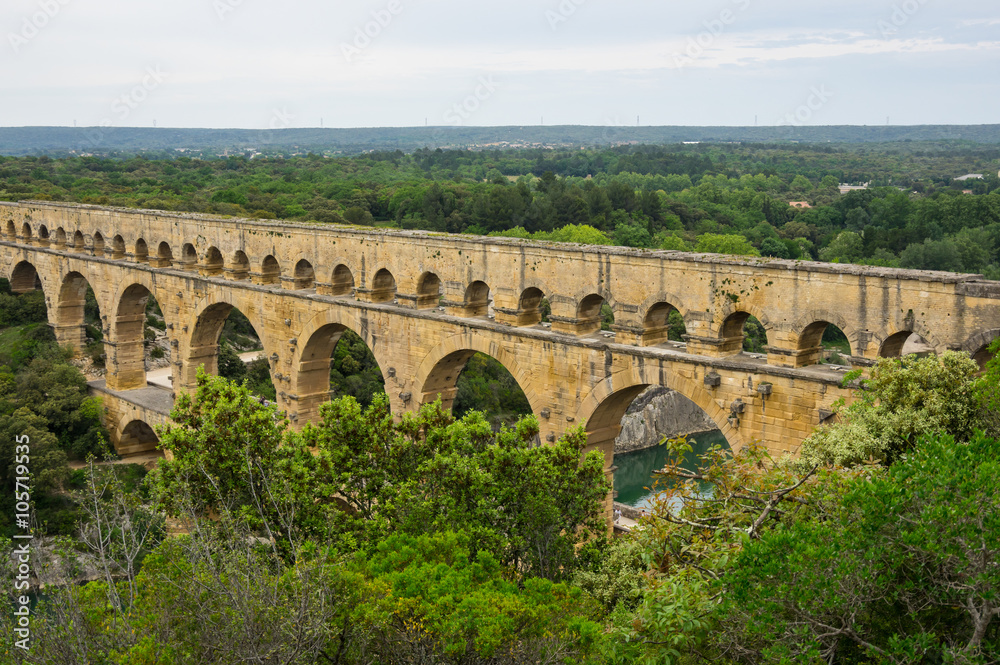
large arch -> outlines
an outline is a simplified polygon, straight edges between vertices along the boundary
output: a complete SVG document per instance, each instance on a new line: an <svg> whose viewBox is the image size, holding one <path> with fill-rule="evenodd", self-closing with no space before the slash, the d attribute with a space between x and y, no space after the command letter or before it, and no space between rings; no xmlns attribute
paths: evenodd
<svg viewBox="0 0 1000 665"><path fill-rule="evenodd" d="M971 337L962 345L961 350L968 352L971 357L979 364L980 368L984 369L987 362L993 358L993 354L989 353L988 347L1000 336L1000 328L996 328L981 332Z"/></svg>
<svg viewBox="0 0 1000 665"><path fill-rule="evenodd" d="M515 379L525 394L533 413L539 413L542 407L540 398L535 390L532 375L523 368L513 352L498 344L488 342L472 332L451 336L427 354L419 365L414 380L416 402L412 407L417 408L423 404L432 402L440 397L444 408L450 410L454 402L459 376L471 357L477 352L490 356L499 362Z"/></svg>
<svg viewBox="0 0 1000 665"><path fill-rule="evenodd" d="M146 387L147 381L145 358L145 328L147 303L152 295L152 282L134 282L125 286L116 296L117 305L114 321L111 327L112 338L114 342L108 376L108 387L115 390L127 390Z"/></svg>
<svg viewBox="0 0 1000 665"><path fill-rule="evenodd" d="M197 369L204 364L206 373L219 376L219 353L221 336L227 320L234 308L245 314L256 310L253 304L245 299L244 294L236 292L231 302L217 300L211 296L204 298L194 309L198 314L191 329L180 385L184 389L191 389L197 385ZM261 353L266 356L270 356L269 341L264 334L265 329L261 322L251 320L250 324L253 328L263 348ZM269 369L274 380L273 365Z"/></svg>
<svg viewBox="0 0 1000 665"><path fill-rule="evenodd" d="M91 282L81 273L74 271L65 276L60 287L54 315L50 315L50 320L54 320L55 335L60 345L68 345L79 351L83 351L87 345L87 339L85 311L87 290ZM95 292L99 309L101 313L108 311Z"/></svg>
<svg viewBox="0 0 1000 665"><path fill-rule="evenodd" d="M21 261L14 266L10 274L9 282L12 293L17 294L21 294L41 288L44 290L40 275L34 265L27 261Z"/></svg>
<svg viewBox="0 0 1000 665"><path fill-rule="evenodd" d="M152 427L143 420L131 420L123 429L118 438L119 439L115 447L118 454L122 456L133 455L155 451L160 441Z"/></svg>

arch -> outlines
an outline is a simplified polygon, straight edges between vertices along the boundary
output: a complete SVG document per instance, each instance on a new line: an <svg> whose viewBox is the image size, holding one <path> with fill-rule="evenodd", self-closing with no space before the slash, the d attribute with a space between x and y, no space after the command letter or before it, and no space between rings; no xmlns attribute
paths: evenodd
<svg viewBox="0 0 1000 665"><path fill-rule="evenodd" d="M769 327L762 319L751 311L739 309L732 312L724 320L720 329L720 335L721 339L720 350L723 354L738 354L744 352L745 326L751 317L757 320L763 329L765 348L754 351L760 353L766 353L767 334Z"/></svg>
<svg viewBox="0 0 1000 665"><path fill-rule="evenodd" d="M522 291L518 301L517 318L516 325L522 327L536 325L542 322L541 304L545 296L542 290L537 287L528 287Z"/></svg>
<svg viewBox="0 0 1000 665"><path fill-rule="evenodd" d="M583 335L600 331L602 310L605 300L603 296L596 294L590 294L580 300L577 309L577 334Z"/></svg>
<svg viewBox="0 0 1000 665"><path fill-rule="evenodd" d="M971 357L978 363L981 369L985 369L986 363L994 357L989 352L988 348L1000 335L1000 328L984 331L972 336L962 345L961 350L968 352Z"/></svg>
<svg viewBox="0 0 1000 665"><path fill-rule="evenodd" d="M99 256L104 254L105 248L105 241L103 235L99 232L95 232L92 238L92 248L94 256Z"/></svg>
<svg viewBox="0 0 1000 665"><path fill-rule="evenodd" d="M355 282L352 271L345 264L340 264L335 267L332 277L331 295L336 296L340 296L351 295L355 288Z"/></svg>
<svg viewBox="0 0 1000 665"><path fill-rule="evenodd" d="M467 287L464 298L464 315L469 317L476 316L488 316L490 305L491 300L490 296L491 292L490 288L485 282L476 280Z"/></svg>
<svg viewBox="0 0 1000 665"><path fill-rule="evenodd" d="M231 279L239 281L249 279L250 273L250 262L245 252L241 250L237 250L234 254L231 266L228 270L228 274Z"/></svg>
<svg viewBox="0 0 1000 665"><path fill-rule="evenodd" d="M524 370L513 353L509 352L502 346L494 344L471 332L453 336L428 353L418 367L415 378L414 385L418 402L414 407L432 402L440 397L444 408L450 410L454 401L459 376L470 358L477 352L493 357L513 376L523 391L534 414L540 411L540 400L533 387L533 376Z"/></svg>
<svg viewBox="0 0 1000 665"><path fill-rule="evenodd" d="M200 269L202 275L207 276L213 276L222 275L224 268L224 259L219 249L211 245L207 250Z"/></svg>
<svg viewBox="0 0 1000 665"><path fill-rule="evenodd" d="M196 249L192 243L185 243L182 247L182 253L180 263L181 270L192 271L196 271L198 268L198 257Z"/></svg>
<svg viewBox="0 0 1000 665"><path fill-rule="evenodd" d="M73 243L72 247L75 252L84 252L86 248L86 243L84 234L78 230L73 234Z"/></svg>
<svg viewBox="0 0 1000 665"><path fill-rule="evenodd" d="M65 231L62 227L58 227L55 232L54 242L57 248L65 248L67 241L67 236Z"/></svg>
<svg viewBox="0 0 1000 665"><path fill-rule="evenodd" d="M167 242L164 241L159 243L157 251L157 267L168 268L173 265L173 257L171 247Z"/></svg>
<svg viewBox="0 0 1000 665"><path fill-rule="evenodd" d="M26 222L22 224L21 237L24 242L30 243L32 239L32 231L31 227L29 223Z"/></svg>
<svg viewBox="0 0 1000 665"><path fill-rule="evenodd" d="M40 245L44 246L48 246L50 239L50 233L46 225L41 225L38 230L38 240Z"/></svg>
<svg viewBox="0 0 1000 665"><path fill-rule="evenodd" d="M90 285L89 280L82 274L74 271L67 274L64 278L60 287L54 320L54 325L56 337L60 345L69 345L80 352L87 346L87 338L85 314L86 296L87 290ZM98 307L101 312L106 312L98 297Z"/></svg>
<svg viewBox="0 0 1000 665"><path fill-rule="evenodd" d="M666 343L669 339L671 328L671 314L677 310L679 316L679 311L673 304L661 301L653 304L648 308L642 321L642 345L649 346Z"/></svg>
<svg viewBox="0 0 1000 665"><path fill-rule="evenodd" d="M120 260L125 258L126 250L124 239L121 235L115 235L112 240L111 245L111 259Z"/></svg>
<svg viewBox="0 0 1000 665"><path fill-rule="evenodd" d="M6 227L5 234L9 240L15 240L17 236L16 228L13 220L8 220Z"/></svg>
<svg viewBox="0 0 1000 665"><path fill-rule="evenodd" d="M135 243L134 252L134 258L137 263L148 263L149 259L148 247L146 242L143 238L139 238Z"/></svg>
<svg viewBox="0 0 1000 665"><path fill-rule="evenodd" d="M301 259L296 263L294 271L294 277L293 288L296 290L307 290L315 287L315 272L311 263L305 259Z"/></svg>
<svg viewBox="0 0 1000 665"><path fill-rule="evenodd" d="M122 430L115 447L118 454L122 456L138 454L155 450L159 444L159 439L152 427L144 421L136 419L129 422Z"/></svg>
<svg viewBox="0 0 1000 665"><path fill-rule="evenodd" d="M396 291L397 287L395 278L388 269L382 268L376 272L372 283L371 298L371 302L378 303L393 302L396 296Z"/></svg>
<svg viewBox="0 0 1000 665"><path fill-rule="evenodd" d="M41 288L41 282L39 274L34 265L26 261L21 261L13 269L9 280L11 291L15 294L23 294Z"/></svg>
<svg viewBox="0 0 1000 665"><path fill-rule="evenodd" d="M442 284L440 278L436 273L426 271L418 277L417 288L417 296L416 305L417 309L433 309L439 306L442 288Z"/></svg>
<svg viewBox="0 0 1000 665"><path fill-rule="evenodd" d="M823 343L824 335L831 326L841 331L847 339L848 347L847 356L851 356L853 349L850 344L850 339L842 327L829 321L822 320L811 323L804 328L799 336L796 350L799 354L798 366L812 365L823 361L825 354Z"/></svg>
<svg viewBox="0 0 1000 665"><path fill-rule="evenodd" d="M281 272L280 265L277 260L273 255L268 255L262 262L260 284L280 284Z"/></svg>
<svg viewBox="0 0 1000 665"><path fill-rule="evenodd" d="M116 390L126 390L145 387L147 382L145 364L145 342L144 338L147 302L152 294L146 285L134 283L126 287L119 296L112 329L115 346L113 354L114 375L108 377L109 386Z"/></svg>
<svg viewBox="0 0 1000 665"><path fill-rule="evenodd" d="M880 346L879 351L879 357L890 358L901 357L904 353L904 349L908 344L917 346L918 348L911 352L917 355L922 355L933 354L934 352L923 336L920 335L911 330L904 330L895 333L887 337Z"/></svg>

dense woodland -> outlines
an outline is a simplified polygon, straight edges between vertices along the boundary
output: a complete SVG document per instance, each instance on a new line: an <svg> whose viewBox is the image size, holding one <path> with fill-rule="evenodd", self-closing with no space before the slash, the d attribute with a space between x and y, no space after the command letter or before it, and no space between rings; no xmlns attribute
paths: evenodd
<svg viewBox="0 0 1000 665"><path fill-rule="evenodd" d="M584 455L586 432L578 425L552 445L537 446L538 425L513 378L489 357L475 356L461 376L453 414L434 404L396 420L390 412L377 365L361 339L346 333L334 351L331 379L335 399L322 407L320 421L298 431L260 397L273 390L266 363L243 363L237 355L257 342L251 322L234 310L223 332L219 378L199 374L197 393L178 397L169 427L157 433L175 457L153 469L97 463L109 454L97 399L88 397L81 365L99 366L103 354L95 300L86 301L88 346L76 352L56 346L39 291L14 296L0 279L0 551L11 566L15 435L30 434L35 528L50 544L32 560L56 579L33 607L31 652L0 643L0 662L51 664L450 664L592 663L662 665L791 663L988 665L1000 657L1000 358L982 368L965 354L887 359L844 378L860 387L834 420L810 435L795 458L773 458L759 447L713 449L694 473L681 464L691 448L683 439L665 442L672 459L659 474L654 508L628 536L608 538L603 513L607 487L600 453ZM0 160L0 186L8 199L40 198L291 219L529 236L550 239L981 271L999 277L1000 191L993 148L904 145L898 151L835 147L708 146L505 153L425 151L360 156L200 160L11 158ZM163 321L153 300L147 307L147 339L151 344ZM841 196L834 185L854 179L882 186ZM745 348L760 351L767 338L750 324ZM79 585L78 558L87 558L96 580ZM0 630L13 636L16 618L3 607ZM985 179L954 182L961 172L983 172ZM793 209L788 201L809 201L812 209Z"/></svg>

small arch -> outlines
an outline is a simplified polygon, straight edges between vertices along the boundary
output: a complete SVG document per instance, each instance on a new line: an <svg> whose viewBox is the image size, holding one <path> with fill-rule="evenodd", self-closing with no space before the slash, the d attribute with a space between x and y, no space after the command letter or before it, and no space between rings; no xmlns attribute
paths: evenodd
<svg viewBox="0 0 1000 665"><path fill-rule="evenodd" d="M40 225L38 232L38 237L39 243L43 246L47 246L50 241L50 233L46 225Z"/></svg>
<svg viewBox="0 0 1000 665"><path fill-rule="evenodd" d="M117 454L121 457L155 451L160 441L152 427L142 420L133 420L124 427L118 441L115 446Z"/></svg>
<svg viewBox="0 0 1000 665"><path fill-rule="evenodd" d="M11 292L15 294L21 294L42 288L40 277L34 265L26 261L21 261L14 267L9 281Z"/></svg>
<svg viewBox="0 0 1000 665"><path fill-rule="evenodd" d="M105 241L102 234L100 232L96 232L93 236L92 246L93 254L97 256L103 255L105 250Z"/></svg>
<svg viewBox="0 0 1000 665"><path fill-rule="evenodd" d="M850 364L851 346L847 337L841 328L827 321L817 321L808 325L800 335L797 349L800 355L798 366L804 366L827 362L835 364ZM827 352L827 347L832 348L831 352Z"/></svg>
<svg viewBox="0 0 1000 665"><path fill-rule="evenodd" d="M680 335L686 333L683 318L675 306L666 302L659 302L654 304L649 308L643 321L642 345L647 346L662 344L670 340L680 341Z"/></svg>
<svg viewBox="0 0 1000 665"><path fill-rule="evenodd" d="M935 351L921 335L908 330L904 330L889 336L882 344L879 351L879 357L892 358L901 357L905 355L914 355L921 356L936 355Z"/></svg>
<svg viewBox="0 0 1000 665"><path fill-rule="evenodd" d="M57 248L65 248L67 241L67 235L65 231L61 226L56 229L54 241Z"/></svg>
<svg viewBox="0 0 1000 665"><path fill-rule="evenodd" d="M261 271L260 283L265 285L276 284L280 284L281 274L281 270L280 265L277 260L273 255L268 255L263 261Z"/></svg>
<svg viewBox="0 0 1000 665"><path fill-rule="evenodd" d="M986 365L994 356L989 351L989 347L1000 335L1000 329L991 329L977 334L971 337L962 347L979 365L983 371Z"/></svg>
<svg viewBox="0 0 1000 665"><path fill-rule="evenodd" d="M21 237L24 241L30 243L32 239L32 230L30 225L26 221L22 226Z"/></svg>
<svg viewBox="0 0 1000 665"><path fill-rule="evenodd" d="M124 240L121 235L117 235L112 239L111 248L111 259L120 260L125 258L126 249Z"/></svg>
<svg viewBox="0 0 1000 665"><path fill-rule="evenodd" d="M315 273L312 265L308 260L302 259L296 263L294 271L294 277L293 288L296 290L307 290L315 287Z"/></svg>
<svg viewBox="0 0 1000 665"><path fill-rule="evenodd" d="M378 303L392 302L396 296L396 291L397 287L395 278L388 269L382 268L375 274L372 285L371 298L371 302Z"/></svg>
<svg viewBox="0 0 1000 665"><path fill-rule="evenodd" d="M335 267L332 277L331 295L336 296L340 296L351 295L355 288L355 281L351 270L345 264L340 264Z"/></svg>
<svg viewBox="0 0 1000 665"><path fill-rule="evenodd" d="M439 306L442 288L440 279L438 275L432 272L425 272L418 278L417 289L417 298L416 305L417 309L433 309Z"/></svg>
<svg viewBox="0 0 1000 665"><path fill-rule="evenodd" d="M173 264L173 258L172 251L169 244L165 241L158 244L157 257L158 267L167 268L171 267Z"/></svg>
<svg viewBox="0 0 1000 665"><path fill-rule="evenodd" d="M224 267L224 259L219 249L211 245L206 252L200 270L201 274L205 276L216 276L222 274Z"/></svg>
<svg viewBox="0 0 1000 665"><path fill-rule="evenodd" d="M522 292L518 302L517 321L516 326L531 326L541 323L543 318L543 313L541 309L544 298L544 294L542 290L536 287L529 287Z"/></svg>
<svg viewBox="0 0 1000 665"><path fill-rule="evenodd" d="M491 299L490 297L491 293L490 287L483 281L474 281L467 287L464 302L465 316L486 316L489 314Z"/></svg>
<svg viewBox="0 0 1000 665"><path fill-rule="evenodd" d="M582 299L579 304L577 310L576 333L582 335L598 332L602 329L602 314L604 313L605 299L601 296L597 294L591 294Z"/></svg>
<svg viewBox="0 0 1000 665"><path fill-rule="evenodd" d="M86 243L84 234L78 230L73 234L73 243L72 247L75 252L81 252L85 251L86 247Z"/></svg>
<svg viewBox="0 0 1000 665"><path fill-rule="evenodd" d="M135 261L139 263L148 263L149 259L148 254L148 247L146 242L143 238L139 238L135 244L134 253Z"/></svg>
<svg viewBox="0 0 1000 665"><path fill-rule="evenodd" d="M241 250L237 250L233 256L233 260L228 272L230 278L239 281L248 279L250 275L250 263L246 253Z"/></svg>
<svg viewBox="0 0 1000 665"><path fill-rule="evenodd" d="M180 263L181 270L194 271L198 269L198 259L197 252L193 244L189 243L185 243L182 248L182 255Z"/></svg>
<svg viewBox="0 0 1000 665"><path fill-rule="evenodd" d="M722 339L721 350L725 353L737 354L742 352L757 353L767 353L768 338L765 326L749 312L738 310L727 317L722 326L721 333Z"/></svg>
<svg viewBox="0 0 1000 665"><path fill-rule="evenodd" d="M5 234L7 238L12 240L16 239L17 235L15 224L12 220L8 220L6 225L6 229Z"/></svg>

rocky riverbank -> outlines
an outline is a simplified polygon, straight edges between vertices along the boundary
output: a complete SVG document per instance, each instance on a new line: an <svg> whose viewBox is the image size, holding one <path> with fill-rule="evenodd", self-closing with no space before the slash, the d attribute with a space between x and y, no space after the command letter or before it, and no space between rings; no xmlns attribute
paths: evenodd
<svg viewBox="0 0 1000 665"><path fill-rule="evenodd" d="M622 430L615 442L615 454L625 453L652 447L657 445L665 438L672 438L683 435L714 430L718 427L699 406L677 392L661 387L651 387L644 392L633 402L622 421Z"/></svg>

